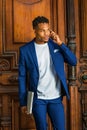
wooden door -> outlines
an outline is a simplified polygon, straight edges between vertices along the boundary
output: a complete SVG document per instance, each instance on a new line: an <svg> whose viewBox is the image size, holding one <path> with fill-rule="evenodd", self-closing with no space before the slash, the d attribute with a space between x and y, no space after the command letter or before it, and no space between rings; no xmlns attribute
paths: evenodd
<svg viewBox="0 0 87 130"><path fill-rule="evenodd" d="M70 93L70 98L71 96L69 103L66 98L66 96L63 101L65 109L66 123L66 129L69 130L87 130L87 35L86 37L87 31L87 0L0 0L0 130L36 130L35 125L35 123L32 115L28 115L28 116L21 113L19 104L18 93L18 65L19 47L25 44L29 41L34 37L34 35L32 27L32 21L35 17L39 15L43 15L49 18L50 22L51 28L58 33L61 39L66 43L67 43L70 48L75 54L76 51L77 61L78 59L77 69L73 67L69 66L65 66L65 68L67 76L69 89ZM52 130L52 126L48 117L48 130Z"/></svg>
<svg viewBox="0 0 87 130"><path fill-rule="evenodd" d="M43 15L49 18L50 22L51 28L58 33L63 41L65 41L65 1L57 0L0 0L0 130L35 130L35 123L32 115L27 116L22 114L20 110L18 96L18 63L19 47L25 44L29 41L34 37L34 35L32 27L32 21L35 17L39 15ZM48 118L49 126L48 124L48 129L51 130L51 124ZM65 98L64 104L66 104L66 100ZM67 111L67 107L65 107L65 111Z"/></svg>

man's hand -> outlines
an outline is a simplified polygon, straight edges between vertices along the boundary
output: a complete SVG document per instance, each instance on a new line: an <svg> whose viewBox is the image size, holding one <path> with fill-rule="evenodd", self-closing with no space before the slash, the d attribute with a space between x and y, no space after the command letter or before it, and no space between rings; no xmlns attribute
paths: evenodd
<svg viewBox="0 0 87 130"><path fill-rule="evenodd" d="M24 114L27 114L27 106L22 106L21 108L21 112Z"/></svg>
<svg viewBox="0 0 87 130"><path fill-rule="evenodd" d="M51 30L50 32L50 36L53 40L55 42L59 45L63 44L62 43L61 39L60 41L59 35L55 33L55 32Z"/></svg>

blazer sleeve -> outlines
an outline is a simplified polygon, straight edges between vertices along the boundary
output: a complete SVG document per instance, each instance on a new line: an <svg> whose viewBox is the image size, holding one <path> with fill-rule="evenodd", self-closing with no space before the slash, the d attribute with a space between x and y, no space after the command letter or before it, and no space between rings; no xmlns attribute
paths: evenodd
<svg viewBox="0 0 87 130"><path fill-rule="evenodd" d="M26 87L27 89L26 84L26 67L25 60L22 48L20 48L19 51L19 64L18 69L19 73L18 77L19 85L19 96L20 106L26 106L27 104L27 91Z"/></svg>
<svg viewBox="0 0 87 130"><path fill-rule="evenodd" d="M62 54L63 54L64 60L64 61L73 66L76 66L77 62L77 59L74 53L63 43L61 43L63 44L59 46Z"/></svg>

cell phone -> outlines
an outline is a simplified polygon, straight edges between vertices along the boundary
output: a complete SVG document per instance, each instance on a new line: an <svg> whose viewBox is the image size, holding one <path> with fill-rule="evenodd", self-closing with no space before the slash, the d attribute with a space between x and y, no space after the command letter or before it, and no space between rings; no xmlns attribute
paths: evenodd
<svg viewBox="0 0 87 130"><path fill-rule="evenodd" d="M50 38L53 40L52 30L50 28Z"/></svg>

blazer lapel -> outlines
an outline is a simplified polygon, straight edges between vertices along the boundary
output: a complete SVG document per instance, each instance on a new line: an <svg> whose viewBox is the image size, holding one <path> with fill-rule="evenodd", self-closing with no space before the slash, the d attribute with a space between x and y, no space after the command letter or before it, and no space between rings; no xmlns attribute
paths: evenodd
<svg viewBox="0 0 87 130"><path fill-rule="evenodd" d="M51 56L51 57L54 63L54 48L49 40L48 44Z"/></svg>
<svg viewBox="0 0 87 130"><path fill-rule="evenodd" d="M49 41L48 44L50 52L50 53L52 60L52 61L54 65L54 67L57 73L58 68L59 70L61 66L60 61L60 57L61 56L57 55L57 61L55 58L55 49L53 45L54 44ZM57 50L57 49L56 48L56 50ZM58 71L58 73L59 73L59 72Z"/></svg>
<svg viewBox="0 0 87 130"><path fill-rule="evenodd" d="M54 49L56 48L52 45L55 44L50 41L48 43L48 44L50 52L50 54L54 63L55 61L56 63L55 58L55 54L58 50L59 52L59 49ZM59 60L57 60L58 63ZM58 56L58 58L59 58L59 57Z"/></svg>
<svg viewBox="0 0 87 130"><path fill-rule="evenodd" d="M38 70L38 63L36 54L34 42L33 40L30 47L29 45L31 53L31 54L34 62Z"/></svg>

